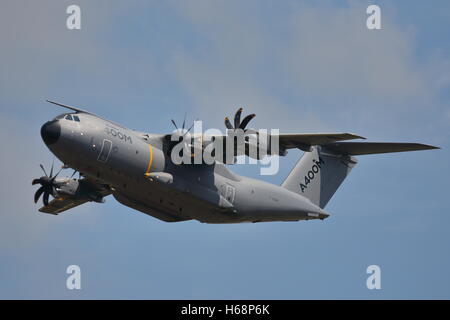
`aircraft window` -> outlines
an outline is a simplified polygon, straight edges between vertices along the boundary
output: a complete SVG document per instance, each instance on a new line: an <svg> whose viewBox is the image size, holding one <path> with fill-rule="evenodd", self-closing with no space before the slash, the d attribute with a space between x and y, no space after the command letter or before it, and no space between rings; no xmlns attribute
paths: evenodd
<svg viewBox="0 0 450 320"><path fill-rule="evenodd" d="M80 120L78 116L74 115L73 118L76 122L80 122Z"/></svg>
<svg viewBox="0 0 450 320"><path fill-rule="evenodd" d="M68 115L64 118L68 120L73 120L72 116L70 115Z"/></svg>

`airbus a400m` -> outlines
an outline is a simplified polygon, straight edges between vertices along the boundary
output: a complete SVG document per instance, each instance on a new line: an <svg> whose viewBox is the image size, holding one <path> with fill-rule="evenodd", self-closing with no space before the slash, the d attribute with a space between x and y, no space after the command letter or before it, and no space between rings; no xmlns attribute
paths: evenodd
<svg viewBox="0 0 450 320"><path fill-rule="evenodd" d="M236 146L211 163L173 164L171 153L179 141L174 141L172 133L162 134L138 132L102 118L82 109L49 101L71 111L46 122L41 129L41 136L50 151L63 163L65 168L71 168L80 173L80 178L58 178L59 172L54 174L53 166L47 175L42 165L45 175L31 182L40 185L34 196L35 203L42 195L44 205L39 211L55 215L89 201L102 203L107 195L111 195L120 203L166 222L176 222L194 219L206 223L229 223L308 220L328 218L329 214L324 209L330 199L357 162L355 156L382 153L435 149L433 146L415 143L357 142L344 140L364 139L351 133L299 133L270 135L269 139L278 139L278 150L267 149L269 155L275 154L283 156L292 148L302 149L304 153L282 184L277 185L235 174L225 165L222 157L252 156L250 152L254 146L251 139L245 139L243 147ZM246 127L255 115L248 115L241 121L242 108L235 113L233 124L225 117L225 125L230 133L238 129L251 136L258 131ZM196 152L207 147L206 137L192 136L192 141L181 149ZM177 131L181 139L187 132L184 120L181 130ZM213 137L227 142L228 135Z"/></svg>

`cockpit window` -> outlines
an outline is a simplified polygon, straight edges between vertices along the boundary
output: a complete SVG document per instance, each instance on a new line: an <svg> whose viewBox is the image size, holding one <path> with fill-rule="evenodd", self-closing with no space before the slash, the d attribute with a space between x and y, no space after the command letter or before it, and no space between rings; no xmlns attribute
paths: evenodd
<svg viewBox="0 0 450 320"><path fill-rule="evenodd" d="M80 122L80 120L78 116L74 115L73 117L74 121L79 122Z"/></svg>
<svg viewBox="0 0 450 320"><path fill-rule="evenodd" d="M65 119L69 120L73 120L72 116L69 114L70 115L66 115Z"/></svg>

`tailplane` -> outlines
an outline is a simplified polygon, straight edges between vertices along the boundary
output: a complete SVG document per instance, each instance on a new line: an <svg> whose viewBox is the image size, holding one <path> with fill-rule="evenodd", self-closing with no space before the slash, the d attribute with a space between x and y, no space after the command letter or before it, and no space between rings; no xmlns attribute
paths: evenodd
<svg viewBox="0 0 450 320"><path fill-rule="evenodd" d="M385 153L422 150L433 149L437 149L437 147L422 144L412 143L387 143L365 142L335 142L311 147L309 152L305 153L282 184L283 187L289 190L302 195L321 208L324 208L344 180L350 172L357 162L355 155L359 155Z"/></svg>

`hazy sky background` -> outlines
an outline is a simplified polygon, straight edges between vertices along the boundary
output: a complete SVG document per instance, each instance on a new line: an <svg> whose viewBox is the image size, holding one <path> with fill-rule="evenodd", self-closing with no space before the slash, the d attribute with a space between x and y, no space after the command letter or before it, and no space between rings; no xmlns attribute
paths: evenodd
<svg viewBox="0 0 450 320"><path fill-rule="evenodd" d="M33 1L2 0L0 6L0 127L2 156L0 202L0 298L177 298L254 299L343 298L450 298L450 207L448 197L450 186L449 142L450 112L450 2L444 1L343 1ZM201 118L207 127L223 128L223 118L244 105L245 112L258 114L251 125L264 128L280 128L280 132L308 132L331 131L353 132L374 141L412 141L440 146L442 150L363 157L325 209L332 215L324 221L223 225L207 225L195 221L169 224L123 206L109 196L105 204L87 204L55 217L39 213L33 199L32 179L40 176L39 162L49 167L53 158L38 134L42 123L64 111L44 102L48 98L84 108L134 129L162 133L172 131L171 118L181 120L186 110L190 119ZM382 30L369 31L366 27L366 6L375 3L382 7ZM73 31L66 29L66 7L72 3L82 7L82 30ZM66 269L72 263L82 267L82 291L66 290ZM282 160L279 175L261 178L279 185L302 153L295 150ZM366 268L375 263L382 269L382 291L366 289ZM258 167L230 167L236 173L257 177Z"/></svg>

